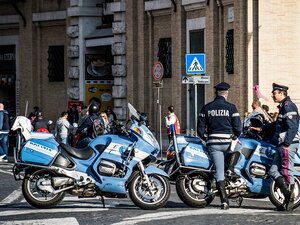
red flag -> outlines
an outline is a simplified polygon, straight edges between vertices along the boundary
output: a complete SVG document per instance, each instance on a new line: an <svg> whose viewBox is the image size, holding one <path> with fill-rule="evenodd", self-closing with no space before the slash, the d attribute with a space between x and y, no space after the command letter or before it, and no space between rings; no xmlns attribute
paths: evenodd
<svg viewBox="0 0 300 225"><path fill-rule="evenodd" d="M254 85L253 89L258 99L262 98L263 99L267 101L268 101L268 98L261 93L259 85Z"/></svg>

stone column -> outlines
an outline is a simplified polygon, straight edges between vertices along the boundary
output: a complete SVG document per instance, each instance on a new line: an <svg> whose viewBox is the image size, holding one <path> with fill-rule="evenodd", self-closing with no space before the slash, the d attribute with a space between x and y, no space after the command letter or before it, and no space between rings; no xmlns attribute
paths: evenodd
<svg viewBox="0 0 300 225"><path fill-rule="evenodd" d="M126 34L125 17L125 0L120 0L122 1L112 3L112 9L114 13L114 20L112 29L114 36L114 43L112 46L112 54L114 57L114 65L112 65L112 74L114 78L114 84L112 90L112 96L114 100L114 110L119 120L124 121L127 119L127 99L126 76L126 39L125 32Z"/></svg>

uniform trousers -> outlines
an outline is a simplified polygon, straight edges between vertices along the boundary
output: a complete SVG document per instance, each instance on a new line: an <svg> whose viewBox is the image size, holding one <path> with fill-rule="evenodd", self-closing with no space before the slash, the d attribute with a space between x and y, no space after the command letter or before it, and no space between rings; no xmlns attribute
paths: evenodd
<svg viewBox="0 0 300 225"><path fill-rule="evenodd" d="M278 148L275 154L272 165L270 169L270 175L273 179L277 179L279 176L283 176L288 184L294 184L294 178L293 174L294 166L295 154L298 148L299 143L294 143L289 146L290 147L285 148L282 146Z"/></svg>
<svg viewBox="0 0 300 225"><path fill-rule="evenodd" d="M218 138L219 142L218 144L210 144L208 147L209 152L212 157L212 161L213 160L216 172L215 174L215 178L217 182L225 180L224 169L225 171L225 157L227 158L229 146L230 146L230 142L229 144L228 141L229 140L219 139Z"/></svg>

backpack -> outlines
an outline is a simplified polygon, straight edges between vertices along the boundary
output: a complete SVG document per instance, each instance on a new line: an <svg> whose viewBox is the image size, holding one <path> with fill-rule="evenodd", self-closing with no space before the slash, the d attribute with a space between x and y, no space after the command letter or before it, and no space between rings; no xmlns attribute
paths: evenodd
<svg viewBox="0 0 300 225"><path fill-rule="evenodd" d="M91 119L92 121L92 125L93 133L92 135L94 139L96 137L103 134L105 129L104 123L101 118L96 118L95 119Z"/></svg>

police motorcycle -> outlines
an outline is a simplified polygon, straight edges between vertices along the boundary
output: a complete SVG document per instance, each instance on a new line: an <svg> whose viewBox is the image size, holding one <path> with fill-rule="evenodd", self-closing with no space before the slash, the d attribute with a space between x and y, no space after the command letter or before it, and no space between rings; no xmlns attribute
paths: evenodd
<svg viewBox="0 0 300 225"><path fill-rule="evenodd" d="M133 203L142 209L152 210L157 209L165 205L170 195L170 185L167 174L162 170L149 164L155 161L160 151L159 144L151 132L145 125L139 114L129 102L128 104L130 115L130 125L129 129L119 123L115 123L115 129L120 132L117 134L110 134L98 136L89 143L87 147L79 149L57 142L52 134L32 132L30 120L22 116L17 117L12 127L12 131L16 133L16 140L14 150L14 156L15 164L13 168L13 172L16 180L23 180L22 185L22 190L24 197L29 204L37 208L50 208L55 206L61 202L64 198L66 193L83 198L99 196L105 208L104 197L119 198L127 197L127 191Z"/></svg>
<svg viewBox="0 0 300 225"><path fill-rule="evenodd" d="M229 199L236 202L237 206L241 206L244 198L263 198L268 197L272 203L277 207L283 204L284 200L284 196L275 182L268 173L272 163L276 148L268 142L263 140L259 133L248 128L251 126L262 126L261 118L256 115L248 117L243 124L243 135L234 142L236 146L230 146L241 154L234 170L237 176L226 177L226 191ZM189 206L201 208L209 205L218 193L214 177L213 162L204 141L197 137L179 135L175 135L175 130L172 125L173 139L167 151L167 160L163 162L159 165L170 175L171 182L175 182L177 194L182 201ZM294 170L295 181L294 194L295 198L294 203L294 209L300 205L300 171ZM295 156L295 167L300 167L300 152L299 149Z"/></svg>

